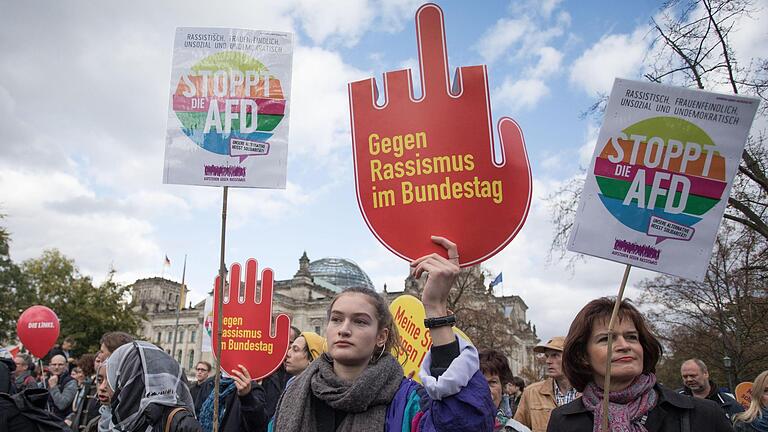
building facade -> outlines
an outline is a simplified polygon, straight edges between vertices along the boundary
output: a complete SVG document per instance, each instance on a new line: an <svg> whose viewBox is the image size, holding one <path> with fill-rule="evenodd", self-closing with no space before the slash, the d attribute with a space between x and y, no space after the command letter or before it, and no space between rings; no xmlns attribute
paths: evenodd
<svg viewBox="0 0 768 432"><path fill-rule="evenodd" d="M184 297L180 283L157 277L138 280L131 286L135 310L144 312L146 316L142 329L142 338L154 343L173 356L191 374L198 360L212 361L211 352L203 352L205 309L205 300L195 304L188 303L177 313L177 307ZM303 331L313 331L322 335L326 322L326 312L332 298L347 287L360 286L376 289L367 274L354 262L341 258L327 258L310 261L305 252L300 258L298 270L291 279L273 281L273 314L285 313L290 316L292 325ZM538 341L534 327L526 319L527 306L519 296L496 297L495 307L503 308L506 324L516 341L510 360L513 373L518 374L524 367L532 367L534 363L533 348ZM418 295L421 282L408 277L405 281L404 291L392 292L384 288L389 301L404 293ZM484 278L478 278L473 283L484 283ZM177 340L174 352L174 336ZM483 276L478 269L475 274Z"/></svg>

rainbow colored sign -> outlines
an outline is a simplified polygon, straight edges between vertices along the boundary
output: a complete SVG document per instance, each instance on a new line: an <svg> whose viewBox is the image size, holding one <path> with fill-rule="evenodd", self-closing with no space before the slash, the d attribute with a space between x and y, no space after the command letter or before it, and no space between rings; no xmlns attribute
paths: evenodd
<svg viewBox="0 0 768 432"><path fill-rule="evenodd" d="M694 279L703 278L733 179L757 105L756 99L704 92L624 80L616 80L590 168L569 244L569 249L649 269Z"/></svg>
<svg viewBox="0 0 768 432"><path fill-rule="evenodd" d="M290 88L292 49L291 34L233 29L179 28L176 35L164 181L168 183L195 184L223 186L280 188L285 186L288 126L288 96Z"/></svg>

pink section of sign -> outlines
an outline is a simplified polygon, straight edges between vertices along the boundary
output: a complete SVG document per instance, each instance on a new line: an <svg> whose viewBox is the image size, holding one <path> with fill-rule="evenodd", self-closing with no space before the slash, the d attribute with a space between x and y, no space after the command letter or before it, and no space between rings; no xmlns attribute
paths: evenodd
<svg viewBox="0 0 768 432"><path fill-rule="evenodd" d="M604 158L597 158L595 165L595 176L606 177L621 180L630 181L634 178L634 174L637 169L643 169L646 171L645 180L647 185L652 185L656 172L662 172L670 174L680 174L668 170L649 168L639 165L615 164ZM720 199L726 186L725 182L695 176L687 175L691 183L690 193L694 195L716 199ZM616 169L618 165L631 168L628 177L616 174ZM669 179L661 182L661 188L668 188L670 183Z"/></svg>
<svg viewBox="0 0 768 432"><path fill-rule="evenodd" d="M230 98L222 97L214 97L192 98L186 97L182 95L173 95L173 110L184 112L208 112L209 103L218 102L219 111L223 111L225 101ZM259 114L284 115L285 109L285 99L255 98L247 98L256 102ZM232 107L232 112L239 112L239 103ZM237 100L246 98L237 98Z"/></svg>

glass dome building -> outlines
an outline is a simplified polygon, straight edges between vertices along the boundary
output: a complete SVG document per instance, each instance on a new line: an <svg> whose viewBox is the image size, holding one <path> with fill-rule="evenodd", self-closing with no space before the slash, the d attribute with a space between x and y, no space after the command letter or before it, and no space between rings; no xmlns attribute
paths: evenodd
<svg viewBox="0 0 768 432"><path fill-rule="evenodd" d="M317 283L318 279L328 282L336 287L340 290L351 287L360 286L369 288L373 290L374 286L367 274L355 263L349 260L341 258L330 257L317 260L309 263L309 271Z"/></svg>

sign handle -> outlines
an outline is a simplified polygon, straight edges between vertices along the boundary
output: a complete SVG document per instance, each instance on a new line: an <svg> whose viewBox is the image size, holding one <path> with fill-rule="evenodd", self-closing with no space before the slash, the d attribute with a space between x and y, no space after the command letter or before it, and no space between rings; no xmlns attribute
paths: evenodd
<svg viewBox="0 0 768 432"><path fill-rule="evenodd" d="M601 432L609 432L609 393L610 395L612 345L615 323L623 296L628 277L631 269L631 265L627 264L624 273L608 326L608 338L606 364L606 370L603 391L603 403L602 410L603 414Z"/></svg>
<svg viewBox="0 0 768 432"><path fill-rule="evenodd" d="M219 277L219 291L218 300L215 305L218 314L217 323L217 343L215 347L215 357L214 362L215 366L215 370L213 410L213 432L218 432L219 426L219 401L221 373L221 344L223 320L223 300L226 282L225 281L226 270L225 263L225 240L226 226L228 186L223 186L223 193L222 217L221 230L220 256Z"/></svg>

